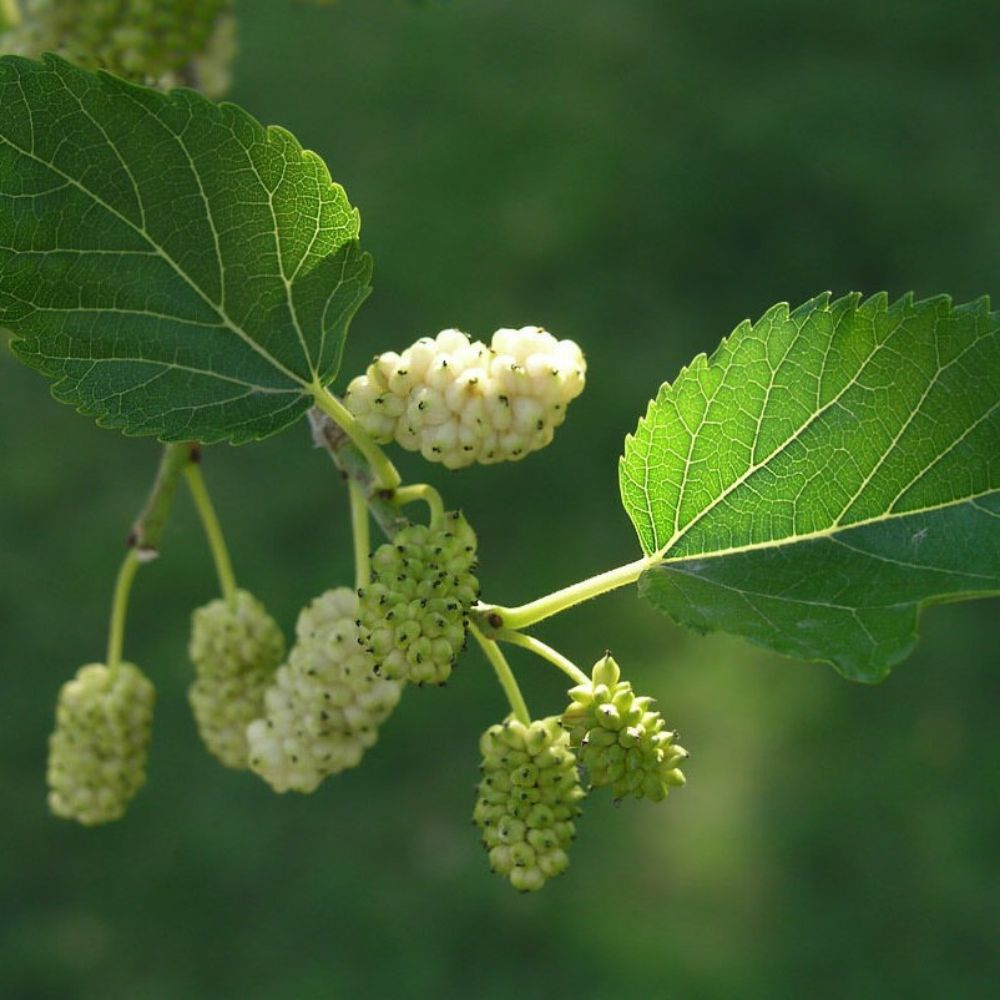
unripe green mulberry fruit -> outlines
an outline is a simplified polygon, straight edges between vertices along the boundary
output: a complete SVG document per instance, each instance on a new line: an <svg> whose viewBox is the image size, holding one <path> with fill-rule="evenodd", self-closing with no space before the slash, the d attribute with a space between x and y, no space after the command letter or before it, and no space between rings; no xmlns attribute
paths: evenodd
<svg viewBox="0 0 1000 1000"><path fill-rule="evenodd" d="M679 766L689 754L674 742L675 734L667 730L662 715L654 710L652 698L635 696L629 683L620 679L620 668L608 653L593 667L591 682L570 689L571 703L562 715L562 722L569 732L571 746L575 749L592 785L596 787L610 786L616 800L631 796L659 801L666 797L670 788L683 785L685 780Z"/></svg>
<svg viewBox="0 0 1000 1000"><path fill-rule="evenodd" d="M469 607L478 599L478 582L475 576L477 542L475 534L460 511L447 513L439 526L410 525L376 551L372 560L372 583L361 591L360 623L362 644L373 654L380 676L392 679L405 679L418 684L442 684L449 678L454 662L466 641Z"/></svg>
<svg viewBox="0 0 1000 1000"><path fill-rule="evenodd" d="M480 741L483 774L472 819L482 832L482 843L488 852L491 867L520 891L535 891L567 868L569 861L567 850L575 835L575 819L580 813L579 803L586 795L580 784L576 759L569 745L569 737L557 718L552 717L526 725L512 718L487 729Z"/></svg>
<svg viewBox="0 0 1000 1000"><path fill-rule="evenodd" d="M489 347L457 330L444 330L434 338L422 338L401 353L388 352L376 358L364 374L352 380L345 395L345 404L378 443L394 441L410 451L420 451L425 459L456 469L478 462L485 464L517 460L549 444L570 403L584 389L586 365L581 349L572 340L559 340L539 327L497 330Z"/></svg>
<svg viewBox="0 0 1000 1000"><path fill-rule="evenodd" d="M247 729L251 768L265 779L275 791L313 792L326 776L358 765L365 750L376 742L379 728L400 700L403 683L376 676L372 657L358 642L358 596L350 588L338 588L324 593L300 613L297 625L297 639L286 664L281 667L265 695L263 716L254 720Z"/></svg>
<svg viewBox="0 0 1000 1000"><path fill-rule="evenodd" d="M112 669L103 664L91 664L80 668L75 677L62 686L56 707L56 726L50 738L47 779L50 790L47 803L54 814L89 826L110 822L121 817L130 801L144 783L148 745L150 739L155 692L152 683L131 663L121 663Z"/></svg>
<svg viewBox="0 0 1000 1000"><path fill-rule="evenodd" d="M193 613L189 653L196 670L196 678L189 689L188 696L202 740L211 753L225 766L236 769L248 768L246 726L262 714L264 694L284 656L285 643L281 630L259 601L246 591L239 590L233 607L224 599L214 600Z"/></svg>

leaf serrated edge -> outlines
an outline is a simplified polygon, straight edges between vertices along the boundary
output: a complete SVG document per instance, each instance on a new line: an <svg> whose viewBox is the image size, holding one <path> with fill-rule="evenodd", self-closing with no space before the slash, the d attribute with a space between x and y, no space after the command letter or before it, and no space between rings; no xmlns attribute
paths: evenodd
<svg viewBox="0 0 1000 1000"><path fill-rule="evenodd" d="M54 73L65 88L63 73L93 81L106 90L130 93L137 98L162 100L177 110L184 110L183 104L199 105L232 129L237 122L244 125L266 145L274 141L286 143L303 164L318 168L319 178L336 197L343 200L350 221L349 236L339 244L334 253L359 240L361 225L360 210L352 205L344 187L333 179L327 163L318 153L305 147L293 133L278 124L265 125L238 104L228 101L214 102L192 88L180 86L161 91L126 80L102 69L89 71L54 53L45 53L37 60L11 54L0 54L0 64L42 66ZM47 372L41 371L50 381L50 395L60 403L71 406L77 413L92 418L99 427L118 431L127 437L155 437L164 444L188 438L167 433L163 425L149 425L142 431L126 430L125 418L103 412L98 408L59 395L58 387L66 378L54 382ZM314 397L314 385L320 384L314 371L312 382L297 380L301 388L287 390L289 394L297 393L302 409L286 421L279 421L275 427L263 434L223 431L215 436L203 434L199 439L204 445L225 442L235 445L261 440L287 427L305 411ZM370 282L374 263L370 254L362 251L359 262L364 272L364 288L357 301L344 311L347 326L371 291ZM9 346L13 354L26 364L27 358L20 345L32 338L22 336L14 326L4 326L10 333ZM334 368L321 384L328 385L338 376L344 343L334 357ZM305 358L312 371L312 358ZM151 363L136 358L136 363Z"/></svg>
<svg viewBox="0 0 1000 1000"><path fill-rule="evenodd" d="M885 609L896 608L912 614L906 645L895 648L880 664L878 669L862 670L826 656L806 657L784 640L781 632L775 632L776 642L769 643L741 633L726 633L722 627L700 624L684 619L670 610L665 611L677 624L703 634L716 633L734 634L756 646L789 658L828 665L844 678L857 683L874 684L883 682L897 665L907 659L919 642L922 617L927 609L934 606L966 600L990 599L1000 596L999 588L977 591L960 591L939 595L930 595L920 600L877 606ZM637 580L637 589L640 597L657 607L649 597L648 590L657 573L699 576L685 573L685 563L699 563L734 554L752 554L776 547L775 543L738 550L728 550L674 560L665 559L649 567ZM904 516L921 516L929 512L970 504L981 497L1000 496L1000 490L991 490L965 500L910 513ZM785 547L818 541L835 533L829 531L825 536L820 534L799 537L779 543ZM759 595L771 600L795 602L778 594ZM839 530L846 531L864 527L876 522L864 522ZM717 581L705 580L706 584L718 586Z"/></svg>
<svg viewBox="0 0 1000 1000"><path fill-rule="evenodd" d="M875 292L866 299L861 292L851 291L833 300L830 290L820 293L793 309L784 301L770 307L755 321L745 317L716 347L710 355L701 351L690 363L682 367L672 382L663 382L637 423L635 431L625 435L623 453L618 460L619 488L623 505L637 533L642 550L647 557L658 557L665 562L666 552L680 539L671 539L665 546L649 549L625 497L622 487L624 469L637 444L637 436L649 426L653 409L662 403L679 382L693 373L709 370L716 365L734 337L751 333L765 322L774 319L803 321L816 312L832 313L841 306L845 317L870 309L877 314L912 311L921 307L941 304L945 306L944 318L967 311L970 315L994 317L1000 325L1000 312L990 312L991 299L988 294L955 306L951 296L943 292L917 300L912 289L890 302L887 291ZM772 544L788 544L808 536L796 536L796 538L779 540ZM832 532L825 531L809 537L821 537ZM747 549L734 549L726 552L743 551ZM712 554L703 554L702 559Z"/></svg>

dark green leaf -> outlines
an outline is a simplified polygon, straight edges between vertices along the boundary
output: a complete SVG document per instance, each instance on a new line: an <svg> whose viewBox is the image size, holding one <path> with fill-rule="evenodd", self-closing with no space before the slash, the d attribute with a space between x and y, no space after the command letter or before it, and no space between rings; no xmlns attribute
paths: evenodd
<svg viewBox="0 0 1000 1000"><path fill-rule="evenodd" d="M336 377L349 321L369 290L371 260L358 249L359 217L320 159L280 128L265 128L236 106L213 104L191 91L158 92L79 69L53 56L37 63L9 56L0 60L0 324L14 330L17 356L53 380L53 395L127 434L154 434L165 440L248 441L287 427L310 406L313 391Z"/></svg>

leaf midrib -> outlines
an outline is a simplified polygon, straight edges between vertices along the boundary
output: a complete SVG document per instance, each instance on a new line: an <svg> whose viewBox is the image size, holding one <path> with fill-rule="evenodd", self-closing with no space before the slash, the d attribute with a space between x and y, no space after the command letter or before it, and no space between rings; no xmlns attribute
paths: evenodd
<svg viewBox="0 0 1000 1000"><path fill-rule="evenodd" d="M646 558L650 569L662 565L679 565L687 562L702 561L782 547L814 540L830 539L842 543L836 536L840 534L873 525L922 515L969 504L989 515L1000 518L1000 515L974 502L984 497L1000 496L1000 490L992 488L965 497L894 514L889 513L853 522L849 525L836 525L810 532L750 543L742 546L734 546L698 553L688 553L671 557L656 552Z"/></svg>
<svg viewBox="0 0 1000 1000"><path fill-rule="evenodd" d="M853 377L847 381L840 391L823 406L810 415L809 419L778 445L760 462L752 465L680 529L676 530L664 545L655 550L651 558L664 562L666 554L732 493L802 436L819 418L833 406L851 389L855 387L860 377L879 352L886 348L889 342L889 337L875 347L859 366ZM792 535L771 544L784 544L807 537L819 537L874 521L885 521L891 516L906 516L920 511L907 511L900 515L892 515L891 511L883 516L842 525L841 519L855 500L854 495L831 526L813 535ZM967 429L924 469L910 480L906 485L893 499L893 504L937 463L941 457L949 452L975 428L1000 408L999 402ZM928 386L933 385L944 371L984 339L998 335L994 329L973 339L959 352L943 366L939 364ZM678 491L677 510L681 508L689 478L685 476ZM974 494L967 497L955 499L939 506L948 506L966 501L982 494ZM899 438L894 438L876 465L880 465ZM755 544L728 551L751 550L759 546ZM798 328L794 339L800 338L806 324ZM906 426L919 409L919 403L907 421ZM644 459L645 472L648 479L649 462ZM650 522L655 537L656 530L655 520ZM761 406L766 407L767 399L766 395ZM697 558L689 554L683 558ZM822 378L822 370L817 377Z"/></svg>
<svg viewBox="0 0 1000 1000"><path fill-rule="evenodd" d="M738 595L745 599L771 628L780 631L781 627L770 619L750 598L755 598L809 607L820 607L850 613L874 645L878 645L871 633L860 617L860 612L871 611L883 611L889 609L905 609L917 605L923 606L934 598L927 598L883 604L867 604L862 606L837 604L833 602L781 594L774 594L739 586L712 578L710 585ZM994 591L958 591L949 593L949 598L980 598L1000 593L1000 589Z"/></svg>

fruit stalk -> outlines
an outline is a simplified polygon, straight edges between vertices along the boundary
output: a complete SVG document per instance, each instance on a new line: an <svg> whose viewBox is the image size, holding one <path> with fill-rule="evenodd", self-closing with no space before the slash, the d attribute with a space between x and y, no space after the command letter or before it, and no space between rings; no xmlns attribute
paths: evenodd
<svg viewBox="0 0 1000 1000"><path fill-rule="evenodd" d="M222 594L230 608L235 609L237 604L238 592L235 576L221 527L198 464L192 461L185 468L185 475L211 550Z"/></svg>

